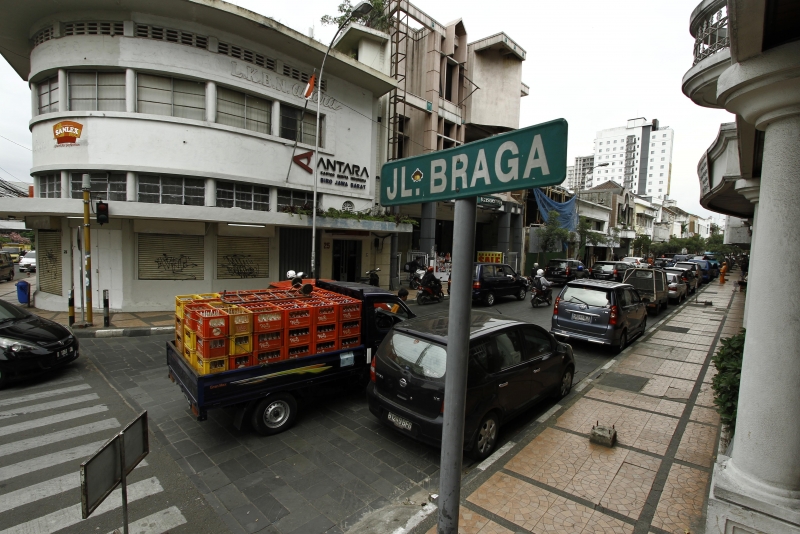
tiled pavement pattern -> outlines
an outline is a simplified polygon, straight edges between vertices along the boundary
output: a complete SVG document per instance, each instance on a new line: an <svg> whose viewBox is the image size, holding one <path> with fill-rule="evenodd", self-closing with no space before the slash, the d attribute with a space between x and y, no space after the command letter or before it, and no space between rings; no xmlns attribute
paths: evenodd
<svg viewBox="0 0 800 534"><path fill-rule="evenodd" d="M523 532L577 534L581 533L680 534L703 532L705 504L718 440L719 418L714 408L710 384L714 371L709 359L718 346L718 339L737 333L742 323L745 293L732 293L734 285L713 283L700 294L700 304L691 301L654 331L620 355L608 372L641 377L647 380L638 392L604 385L602 376L568 402L566 408L533 431L497 469L489 470L476 483L477 488L463 492L459 532L466 534L513 533ZM588 434L596 423L616 427L619 443L611 449L589 443ZM714 301L712 306L702 305L703 300Z"/></svg>
<svg viewBox="0 0 800 534"><path fill-rule="evenodd" d="M174 326L174 311L168 311L125 313L110 313L110 328L129 328ZM52 320L61 324L68 325L68 321L69 317L67 312L55 312L43 310L35 308L30 308L31 312L42 317ZM102 310L94 310L94 315L93 320L95 329L103 328L103 319ZM76 308L76 322L80 322L81 318L80 310Z"/></svg>

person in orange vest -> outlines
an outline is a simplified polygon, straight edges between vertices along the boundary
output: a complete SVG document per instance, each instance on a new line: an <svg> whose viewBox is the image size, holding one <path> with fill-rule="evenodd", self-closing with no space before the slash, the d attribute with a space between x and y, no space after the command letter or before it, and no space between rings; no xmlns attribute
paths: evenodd
<svg viewBox="0 0 800 534"><path fill-rule="evenodd" d="M720 270L720 274L719 278L720 280L720 284L722 284L726 283L725 276L728 270L727 262L723 262L722 266Z"/></svg>

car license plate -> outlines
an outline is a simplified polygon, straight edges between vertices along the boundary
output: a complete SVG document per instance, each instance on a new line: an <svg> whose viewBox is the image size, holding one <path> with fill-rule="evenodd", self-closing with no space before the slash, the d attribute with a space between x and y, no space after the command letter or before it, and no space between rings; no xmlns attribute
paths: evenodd
<svg viewBox="0 0 800 534"><path fill-rule="evenodd" d="M584 314L572 313L572 320L574 321L587 323L591 323L591 316L585 315Z"/></svg>
<svg viewBox="0 0 800 534"><path fill-rule="evenodd" d="M388 420L392 422L396 426L403 429L410 431L412 427L412 423L409 421L394 414L390 412L388 414Z"/></svg>

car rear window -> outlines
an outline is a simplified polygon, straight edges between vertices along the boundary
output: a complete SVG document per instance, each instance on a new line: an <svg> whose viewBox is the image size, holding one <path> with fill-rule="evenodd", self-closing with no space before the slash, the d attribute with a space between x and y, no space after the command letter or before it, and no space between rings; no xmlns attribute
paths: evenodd
<svg viewBox="0 0 800 534"><path fill-rule="evenodd" d="M561 297L562 301L589 305L590 306L601 307L610 306L610 292L606 289L578 286L567 286Z"/></svg>
<svg viewBox="0 0 800 534"><path fill-rule="evenodd" d="M35 259L36 257L36 253L34 252L28 252L25 256L26 259L31 259L31 258Z"/></svg>
<svg viewBox="0 0 800 534"><path fill-rule="evenodd" d="M613 264L595 264L592 268L592 270L606 272L611 272L615 269L615 265Z"/></svg>
<svg viewBox="0 0 800 534"><path fill-rule="evenodd" d="M565 268L568 266L568 262L564 261L554 260L550 260L548 264L548 267L561 268Z"/></svg>
<svg viewBox="0 0 800 534"><path fill-rule="evenodd" d="M434 379L442 379L445 373L446 365L446 350L443 346L399 332L394 332L389 340L380 346L378 356L383 357L401 367L406 368L413 374L421 378Z"/></svg>

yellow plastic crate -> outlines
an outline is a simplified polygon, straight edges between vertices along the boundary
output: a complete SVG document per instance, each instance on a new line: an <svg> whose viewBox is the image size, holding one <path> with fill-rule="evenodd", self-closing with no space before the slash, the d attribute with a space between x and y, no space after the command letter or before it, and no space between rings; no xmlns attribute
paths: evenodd
<svg viewBox="0 0 800 534"><path fill-rule="evenodd" d="M197 359L197 369L199 373L204 375L228 371L228 357L205 359L199 356Z"/></svg>
<svg viewBox="0 0 800 534"><path fill-rule="evenodd" d="M219 293L205 293L203 294L196 294L192 295L193 299L196 300L217 300L221 297Z"/></svg>
<svg viewBox="0 0 800 534"><path fill-rule="evenodd" d="M229 354L230 356L252 353L253 349L252 334L239 334L237 335L229 336Z"/></svg>
<svg viewBox="0 0 800 534"><path fill-rule="evenodd" d="M181 338L182 340L183 334L183 323L182 319L176 318L175 323L175 329L176 339Z"/></svg>
<svg viewBox="0 0 800 534"><path fill-rule="evenodd" d="M196 334L193 330L184 329L184 340L183 342L185 347L190 350L196 350Z"/></svg>
<svg viewBox="0 0 800 534"><path fill-rule="evenodd" d="M184 310L183 305L194 300L194 295L179 295L175 297L175 314L177 319L183 319L184 315Z"/></svg>

